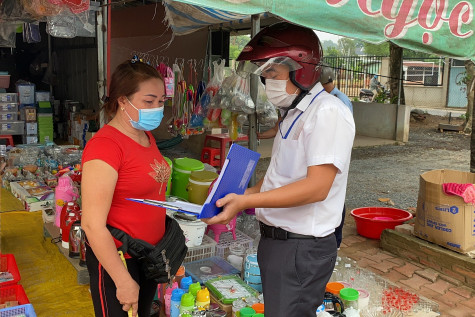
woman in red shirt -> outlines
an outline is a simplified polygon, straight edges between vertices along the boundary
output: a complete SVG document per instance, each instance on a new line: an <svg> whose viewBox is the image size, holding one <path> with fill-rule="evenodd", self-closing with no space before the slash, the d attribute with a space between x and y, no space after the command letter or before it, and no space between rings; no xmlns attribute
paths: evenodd
<svg viewBox="0 0 475 317"><path fill-rule="evenodd" d="M158 284L145 278L136 259L127 257L125 267L117 251L121 243L113 238L106 225L118 228L134 238L143 240L153 245L160 241L164 234L166 213L164 209L133 202L125 198L139 198L159 200L165 200L166 185L171 172L170 167L158 150L155 140L150 131L158 127L162 119L165 97L164 82L158 71L151 66L136 60L121 63L113 73L110 86L110 96L103 109L111 120L108 124L101 128L85 147L82 158L83 168L81 189L82 195L82 225L88 240L86 259L90 277L90 286L96 316L127 316L127 312L132 309L134 315L149 316L153 298Z"/></svg>

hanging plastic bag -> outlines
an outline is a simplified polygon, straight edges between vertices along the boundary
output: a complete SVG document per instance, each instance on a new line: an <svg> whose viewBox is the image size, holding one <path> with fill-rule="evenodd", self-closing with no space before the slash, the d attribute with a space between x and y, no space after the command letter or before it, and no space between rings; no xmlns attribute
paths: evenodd
<svg viewBox="0 0 475 317"><path fill-rule="evenodd" d="M164 77L165 89L166 97L171 98L174 96L175 92L175 78L174 73L171 68L167 66L166 69L166 77Z"/></svg>
<svg viewBox="0 0 475 317"><path fill-rule="evenodd" d="M73 38L76 36L75 17L72 13L67 10L63 10L59 15L47 17L47 23L46 32L54 37L65 38Z"/></svg>
<svg viewBox="0 0 475 317"><path fill-rule="evenodd" d="M265 91L265 87L260 81L258 84L258 91L256 103L256 108L257 118L260 123L267 126L274 126L278 119L278 115L277 111L275 107L268 99Z"/></svg>

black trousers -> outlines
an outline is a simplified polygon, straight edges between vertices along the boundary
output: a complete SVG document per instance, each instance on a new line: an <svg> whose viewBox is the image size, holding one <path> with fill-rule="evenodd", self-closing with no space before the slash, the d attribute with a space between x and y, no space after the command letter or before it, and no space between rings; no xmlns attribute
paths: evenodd
<svg viewBox="0 0 475 317"><path fill-rule="evenodd" d="M341 244L342 240L342 232L344 224L346 213L346 207L344 204L342 215L342 219L340 224L335 230L336 241L337 243L337 248L339 248Z"/></svg>
<svg viewBox="0 0 475 317"><path fill-rule="evenodd" d="M317 308L323 303L325 288L332 274L335 264L337 252L335 235L333 233L324 238L276 240L262 236L258 248L258 263L260 268L265 306L265 315L275 317L315 317Z"/></svg>
<svg viewBox="0 0 475 317"><path fill-rule="evenodd" d="M116 288L115 284L107 272L99 262L90 247L86 244L86 261L88 270L90 277L90 288L96 317L127 317L129 313L122 310L122 306L119 302L116 296ZM139 265L135 259L126 259L127 267L130 274L140 287L138 306L138 316L150 316L152 303L157 287L157 283L151 280L146 280L140 269Z"/></svg>

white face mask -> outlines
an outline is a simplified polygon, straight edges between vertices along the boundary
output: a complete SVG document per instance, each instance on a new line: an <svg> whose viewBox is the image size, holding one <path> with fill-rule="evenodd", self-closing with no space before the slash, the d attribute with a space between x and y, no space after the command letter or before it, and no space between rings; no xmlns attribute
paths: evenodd
<svg viewBox="0 0 475 317"><path fill-rule="evenodd" d="M265 82L265 90L269 101L276 107L280 108L284 108L289 107L298 95L295 93L298 91L298 87L294 94L288 94L286 90L288 80L284 80L266 79Z"/></svg>

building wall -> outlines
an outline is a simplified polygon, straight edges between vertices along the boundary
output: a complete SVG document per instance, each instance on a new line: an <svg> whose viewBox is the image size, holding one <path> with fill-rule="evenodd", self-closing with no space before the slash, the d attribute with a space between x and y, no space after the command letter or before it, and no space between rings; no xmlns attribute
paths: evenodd
<svg viewBox="0 0 475 317"><path fill-rule="evenodd" d="M144 59L153 62L164 62L171 67L174 62L184 62L185 67L184 71L185 80L189 81L190 69L188 62L193 59L197 61L196 77L199 82L203 76L203 67L207 49L208 37L208 32L207 28L185 36L174 36L171 29L167 27L165 20L165 13L163 5L159 4L157 6L153 5L140 6L115 10L112 11L111 30L111 73L119 63L131 58L134 54L145 53ZM157 140L165 140L173 137L168 131L169 121L171 117L172 110L169 105L165 110L165 116L159 128L152 132ZM191 136L188 140L182 141L181 146L189 148L195 152L200 152L205 137Z"/></svg>
<svg viewBox="0 0 475 317"><path fill-rule="evenodd" d="M414 107L421 108L446 108L447 104L447 98L449 74L449 59L445 58L445 67L442 82L442 86L430 86L408 85L404 85L405 103ZM384 57L382 61L381 73L382 77L380 80L383 85L388 81L387 77L389 77L389 57Z"/></svg>

